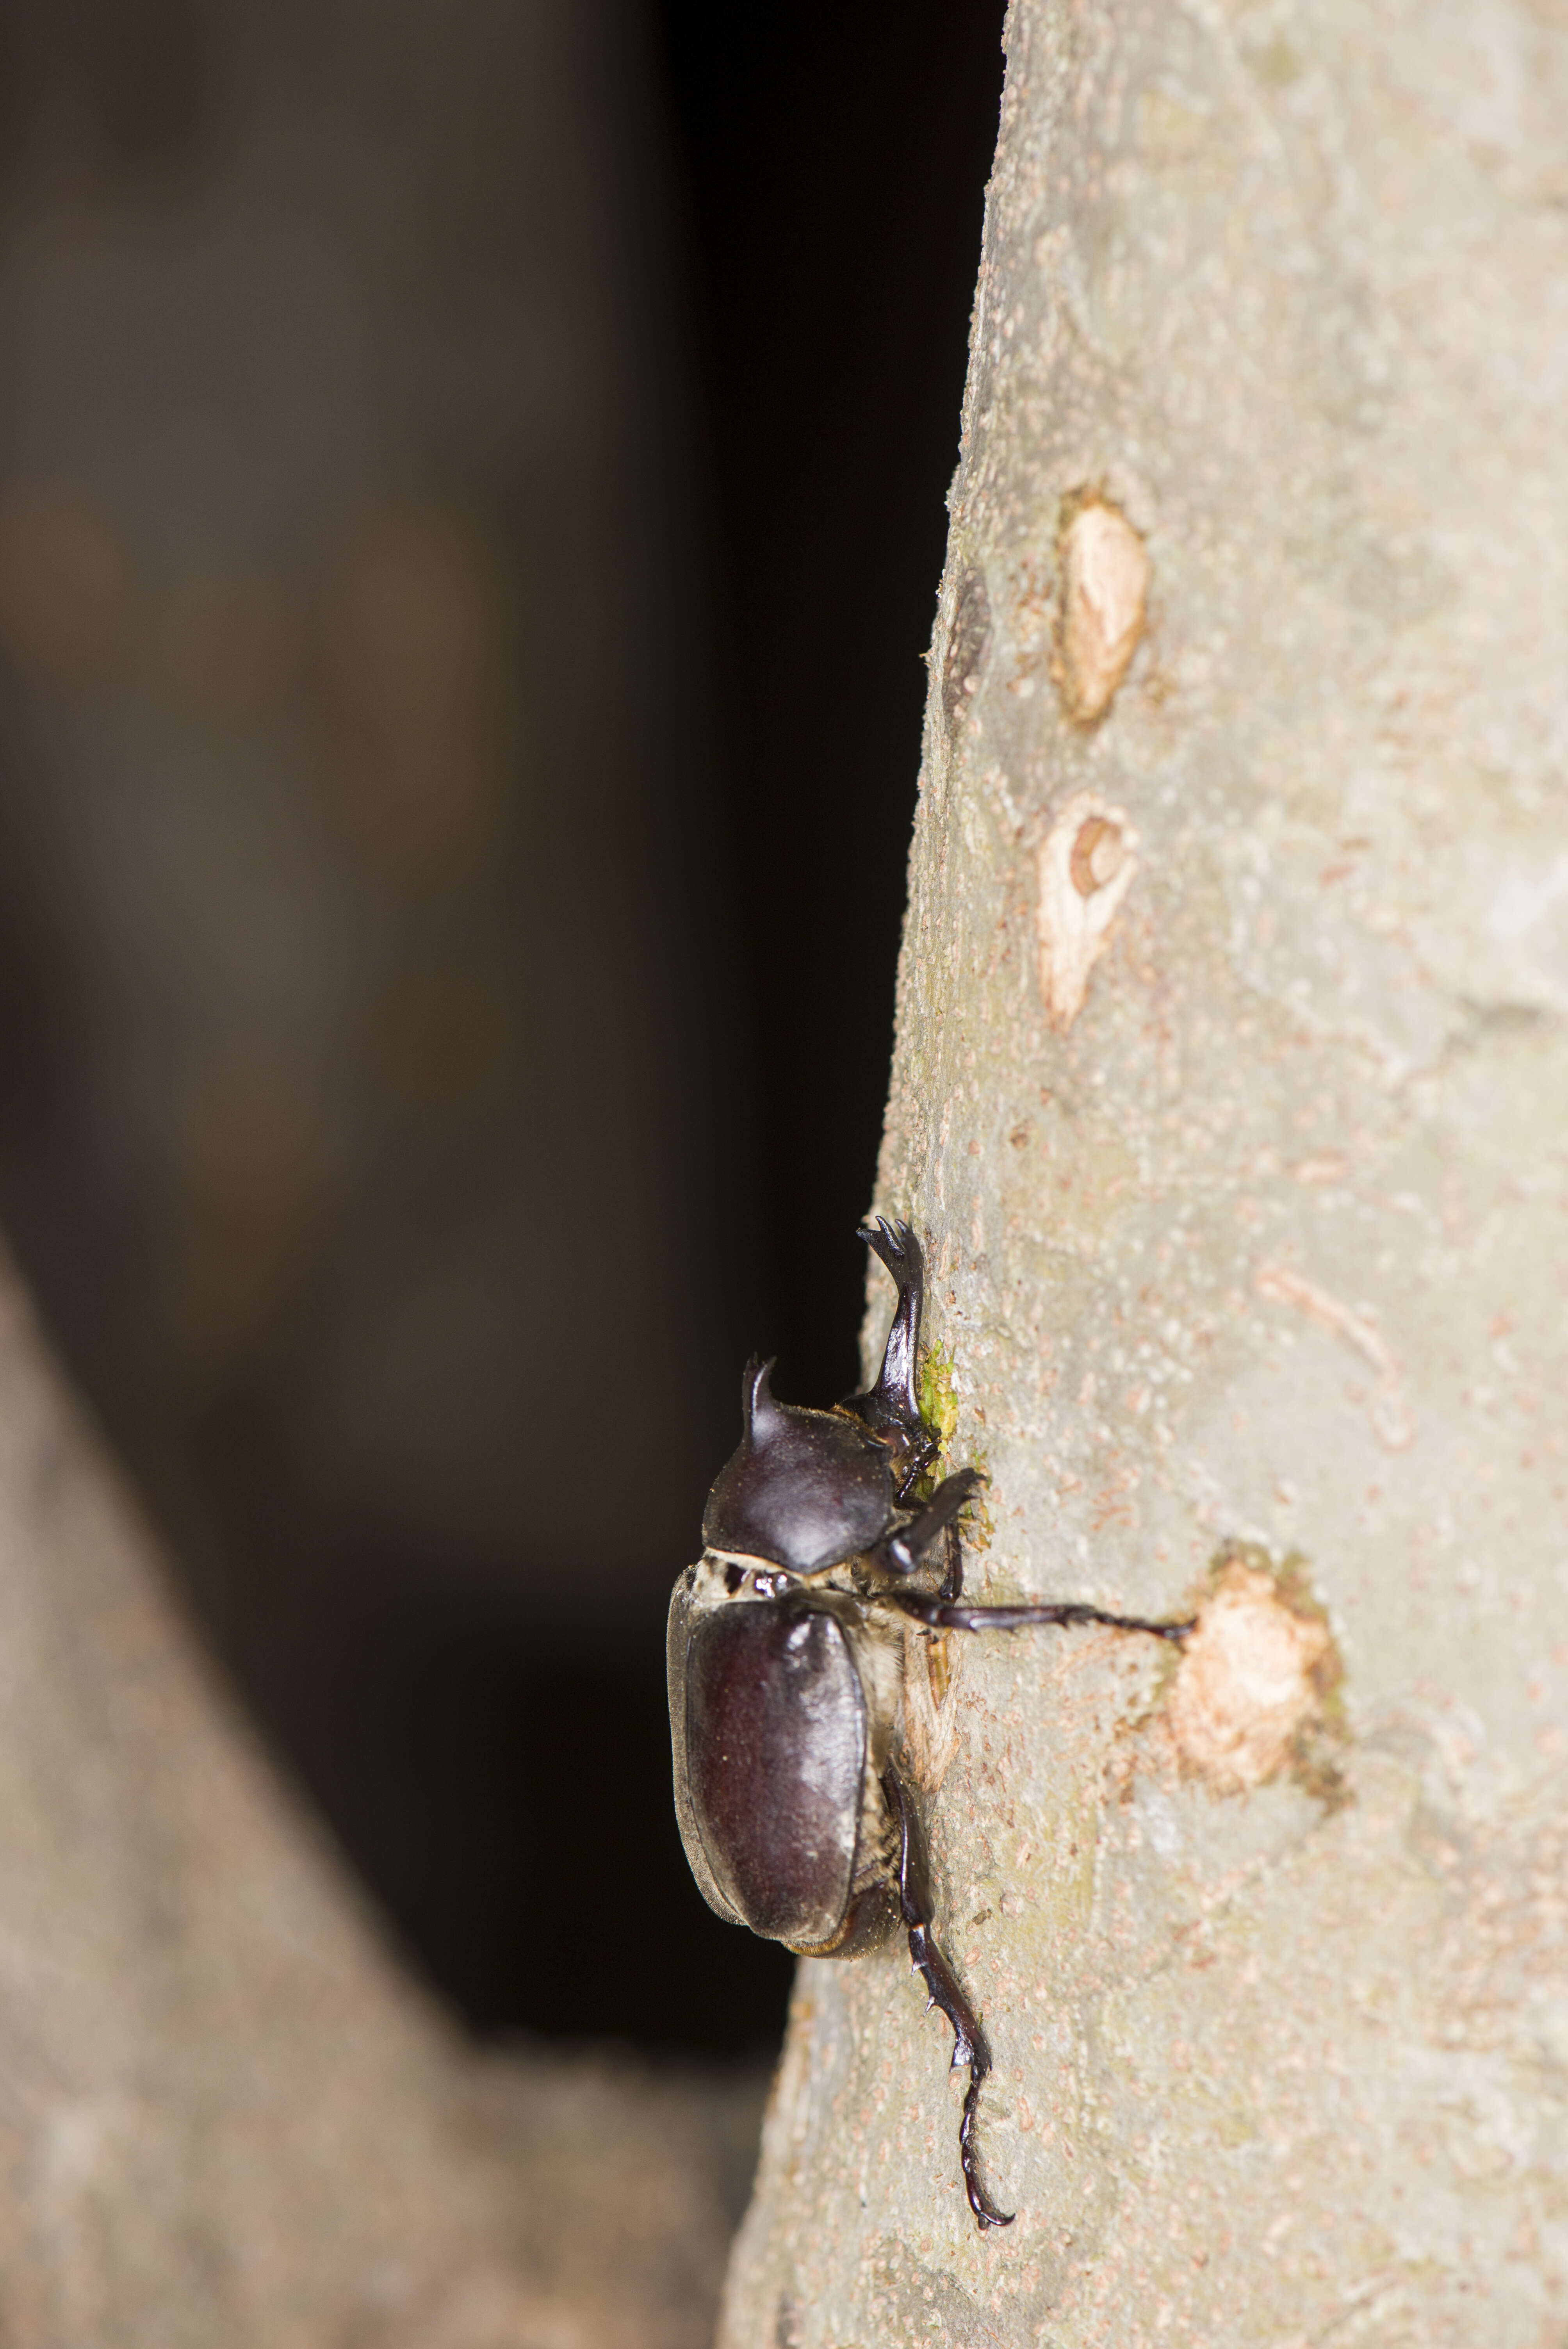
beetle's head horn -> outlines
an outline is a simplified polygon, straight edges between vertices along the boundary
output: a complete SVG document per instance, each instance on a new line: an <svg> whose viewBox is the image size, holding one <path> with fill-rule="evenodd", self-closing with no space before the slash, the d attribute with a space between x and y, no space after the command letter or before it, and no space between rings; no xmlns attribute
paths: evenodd
<svg viewBox="0 0 1568 2349"><path fill-rule="evenodd" d="M770 1377L776 1358L766 1360L755 1355L748 1361L743 1373L742 1394L743 1422L747 1444L765 1444L781 1423L781 1411L771 1392Z"/></svg>

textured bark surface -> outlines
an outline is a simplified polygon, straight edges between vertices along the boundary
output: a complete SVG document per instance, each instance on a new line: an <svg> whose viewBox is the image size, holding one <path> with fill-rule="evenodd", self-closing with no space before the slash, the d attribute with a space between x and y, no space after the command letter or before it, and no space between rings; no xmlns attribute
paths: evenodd
<svg viewBox="0 0 1568 2349"><path fill-rule="evenodd" d="M710 2336L726 2244L751 2165L757 2100L748 2084L537 2053L484 2060L469 2055L383 1956L328 1855L280 1790L191 1648L125 1501L53 1377L11 1274L0 1265L0 1838L5 1896L0 1977L0 2340L13 2349L695 2349Z"/></svg>
<svg viewBox="0 0 1568 2349"><path fill-rule="evenodd" d="M1216 5L1018 0L983 260L913 855L881 1208L911 1216L937 1260L933 1335L957 1406L949 1457L990 1472L971 1588L1204 1614L1180 1667L1137 1639L1040 1632L966 1643L943 1708L957 1750L930 1809L942 1920L995 2049L979 2132L1008 2231L978 2235L959 2183L945 2026L926 2016L902 1952L802 1967L756 2198L730 2273L728 2349L907 2342L1546 2346L1568 2327L1568 20L1556 0ZM947 1735L914 1741L934 1778Z"/></svg>

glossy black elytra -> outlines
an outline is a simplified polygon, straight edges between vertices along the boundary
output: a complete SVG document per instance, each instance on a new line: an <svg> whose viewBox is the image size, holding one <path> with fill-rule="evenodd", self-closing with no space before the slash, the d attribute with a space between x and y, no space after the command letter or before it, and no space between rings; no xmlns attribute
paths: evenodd
<svg viewBox="0 0 1568 2349"><path fill-rule="evenodd" d="M921 1414L915 1385L924 1276L922 1247L907 1225L882 1220L859 1234L893 1276L899 1296L876 1386L825 1412L779 1403L770 1392L770 1364L753 1358L743 1375L743 1443L715 1481L704 1516L704 1557L676 1581L669 1613L667 1655L676 1816L687 1857L703 1895L718 1915L808 1956L854 1957L903 1925L913 1966L954 2032L954 2067L970 2069L958 2139L967 2199L981 2228L1010 2224L981 2183L974 2139L976 2098L992 2063L983 2027L936 1943L923 1841L903 1744L902 1660L906 1623L942 1632L1095 1623L1178 1640L1192 1627L1119 1616L1077 1601L965 1606L957 1516L982 1479L972 1467L944 1477L923 1502L916 1491L938 1454L939 1436ZM940 1580L926 1559L941 1545Z"/></svg>

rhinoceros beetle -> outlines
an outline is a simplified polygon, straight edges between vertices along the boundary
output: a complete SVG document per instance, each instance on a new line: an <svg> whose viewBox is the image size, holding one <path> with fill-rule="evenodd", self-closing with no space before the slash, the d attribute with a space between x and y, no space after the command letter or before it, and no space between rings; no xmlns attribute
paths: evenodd
<svg viewBox="0 0 1568 2349"><path fill-rule="evenodd" d="M922 1247L908 1225L882 1219L859 1233L895 1280L898 1299L876 1385L825 1412L779 1402L770 1390L772 1364L753 1357L742 1376L743 1441L713 1485L703 1518L704 1556L676 1581L668 1619L667 1661L676 1815L696 1884L716 1913L806 1956L852 1958L903 1926L913 1968L954 2032L953 2067L969 2066L958 2144L967 2199L981 2229L1009 2224L982 2184L974 2138L976 2102L992 2061L984 2029L935 1940L929 1869L903 1741L902 1666L905 1623L941 1632L1098 1624L1179 1641L1192 1626L1120 1616L1078 1601L967 1606L956 1520L983 1479L972 1466L945 1476L923 1497L940 1439L920 1410L916 1384L924 1277Z"/></svg>

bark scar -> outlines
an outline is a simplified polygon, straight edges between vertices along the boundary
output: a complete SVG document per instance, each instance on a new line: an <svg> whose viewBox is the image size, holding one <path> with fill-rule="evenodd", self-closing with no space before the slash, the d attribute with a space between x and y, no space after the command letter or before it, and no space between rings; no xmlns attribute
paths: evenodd
<svg viewBox="0 0 1568 2349"><path fill-rule="evenodd" d="M1051 1024L1063 1033L1071 1026L1085 1000L1089 975L1136 873L1138 836L1121 810L1088 792L1078 794L1064 806L1037 853L1038 888L1037 922L1040 990Z"/></svg>
<svg viewBox="0 0 1568 2349"><path fill-rule="evenodd" d="M1058 640L1058 679L1066 712L1075 724L1094 727L1108 711L1143 634L1150 566L1142 539L1117 505L1091 494L1075 503L1063 530L1058 552L1062 583Z"/></svg>
<svg viewBox="0 0 1568 2349"><path fill-rule="evenodd" d="M1248 1792L1289 1769L1324 1800L1344 1799L1337 1773L1319 1751L1332 1727L1327 1708L1343 1673L1332 1631L1319 1611L1271 1568L1263 1553L1237 1546L1222 1553L1194 1630L1186 1637L1166 1701L1164 1717L1183 1772L1204 1778L1219 1793Z"/></svg>

